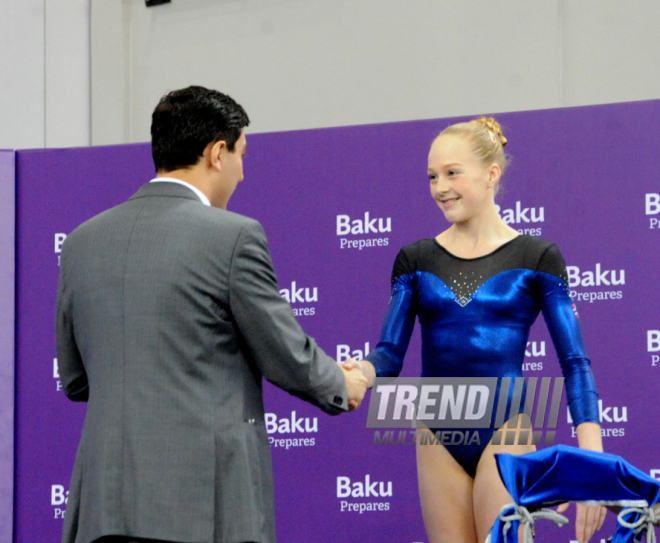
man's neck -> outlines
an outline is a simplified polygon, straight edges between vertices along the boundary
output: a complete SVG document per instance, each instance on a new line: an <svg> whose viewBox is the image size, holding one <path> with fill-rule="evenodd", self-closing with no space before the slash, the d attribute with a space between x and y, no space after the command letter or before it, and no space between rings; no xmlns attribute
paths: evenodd
<svg viewBox="0 0 660 543"><path fill-rule="evenodd" d="M186 182L201 189L205 176L196 168L182 168L177 170L167 171L159 170L155 176L158 178L171 178Z"/></svg>
<svg viewBox="0 0 660 543"><path fill-rule="evenodd" d="M208 178L197 166L192 168L184 168L171 171L158 171L156 175L157 178L170 178L185 182L193 186L199 190L212 202L212 195L211 186Z"/></svg>

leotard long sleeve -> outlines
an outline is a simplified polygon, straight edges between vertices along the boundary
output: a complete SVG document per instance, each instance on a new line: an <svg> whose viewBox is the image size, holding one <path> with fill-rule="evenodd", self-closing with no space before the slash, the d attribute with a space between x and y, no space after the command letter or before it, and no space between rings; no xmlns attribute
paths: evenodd
<svg viewBox="0 0 660 543"><path fill-rule="evenodd" d="M426 239L401 249L393 267L391 299L378 345L366 358L375 366L377 377L397 376L401 370L416 316L420 321L422 337L422 377L520 377L530 329L539 312L543 313L555 347L564 376L568 405L575 425L585 422L599 422L598 398L589 360L585 351L577 313L568 289L565 263L557 247L552 243L530 236L520 235L486 256L474 259L463 259L450 254L433 239Z"/></svg>

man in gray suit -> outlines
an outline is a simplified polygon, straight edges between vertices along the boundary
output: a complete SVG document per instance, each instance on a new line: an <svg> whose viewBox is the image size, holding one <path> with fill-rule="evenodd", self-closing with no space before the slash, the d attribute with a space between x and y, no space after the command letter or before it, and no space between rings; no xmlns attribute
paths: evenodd
<svg viewBox="0 0 660 543"><path fill-rule="evenodd" d="M242 159L246 145L244 129L250 122L242 107L225 94L199 87L190 87L165 95L153 113L152 148L158 177L142 187L130 200L87 221L68 237L62 249L56 320L57 352L62 384L69 399L88 402L85 422L71 480L63 538L66 543L158 540L196 543L275 542L271 455L264 423L262 377L333 415L357 407L365 392L367 382L359 370L348 371L329 358L299 327L288 304L280 297L262 226L257 221L226 211L227 202L243 176Z"/></svg>

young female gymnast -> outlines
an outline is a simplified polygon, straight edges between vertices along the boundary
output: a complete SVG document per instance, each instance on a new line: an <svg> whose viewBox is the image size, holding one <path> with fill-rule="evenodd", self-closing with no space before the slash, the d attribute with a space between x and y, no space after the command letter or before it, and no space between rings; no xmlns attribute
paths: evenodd
<svg viewBox="0 0 660 543"><path fill-rule="evenodd" d="M363 361L347 361L360 366L372 385L374 377L398 376L417 316L422 330L422 377L522 377L522 367L529 331L540 310L544 315L557 351L565 379L568 402L581 448L602 451L597 395L590 365L585 353L578 320L568 288L565 263L556 245L532 236L521 235L506 224L497 213L494 198L507 163L502 147L507 143L497 122L488 117L447 127L433 142L427 159L431 194L452 226L434 238L421 240L400 250L393 267L392 295L379 344ZM483 543L502 506L512 501L499 478L494 458L495 453L522 454L536 450L533 445L497 445L491 442L493 430L480 430L480 444L444 446L437 444L417 445L418 484L425 525L430 542ZM585 543L603 523L605 508L578 505L576 527L577 540ZM524 415L517 415L518 427Z"/></svg>

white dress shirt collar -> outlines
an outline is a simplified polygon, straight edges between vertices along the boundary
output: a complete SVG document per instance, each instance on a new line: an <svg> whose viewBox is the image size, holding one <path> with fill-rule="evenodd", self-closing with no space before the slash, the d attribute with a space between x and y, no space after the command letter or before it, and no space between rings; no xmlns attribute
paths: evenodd
<svg viewBox="0 0 660 543"><path fill-rule="evenodd" d="M188 188L194 192L203 204L207 206L212 206L207 196L201 191L196 187L184 181L178 179L166 177L159 177L151 180L150 182L167 182L176 183L184 186Z"/></svg>

